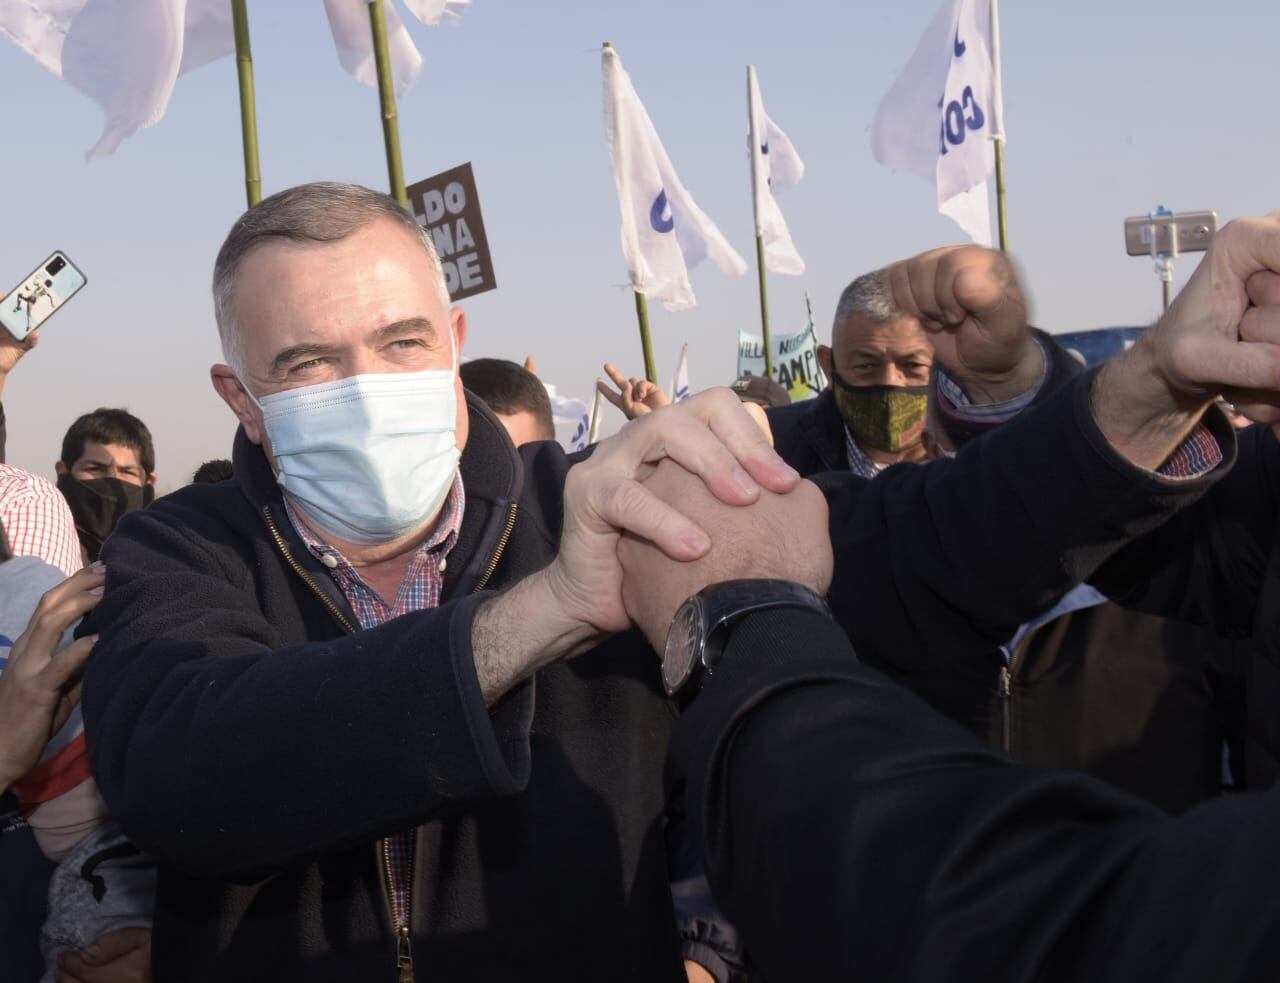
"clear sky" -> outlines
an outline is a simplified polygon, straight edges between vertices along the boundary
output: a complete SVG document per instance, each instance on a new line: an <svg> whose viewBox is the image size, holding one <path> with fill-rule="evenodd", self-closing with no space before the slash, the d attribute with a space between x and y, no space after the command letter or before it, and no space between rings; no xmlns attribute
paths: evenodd
<svg viewBox="0 0 1280 983"><path fill-rule="evenodd" d="M803 184L779 198L809 272L804 277L769 279L774 330L799 329L807 290L824 340L835 300L847 280L888 261L961 239L957 228L937 214L930 184L877 166L869 151L869 126L878 101L907 59L937 6L935 0L861 2L730 0L476 0L458 24L430 30L409 22L426 62L416 86L400 103L405 167L411 181L472 160L500 288L469 300L469 355L537 356L544 379L586 400L605 359L642 371L635 319L620 250L618 209L603 132L598 44L608 38L618 49L686 187L747 259L753 247L745 133L745 65L755 63L768 113L789 133L809 168ZM0 87L7 110L0 247L0 291L55 249L65 250L89 275L86 290L43 329L41 347L21 364L6 387L11 462L51 476L61 436L75 415L100 405L127 405L155 433L161 489L179 486L202 459L229 454L234 421L208 385L208 366L219 358L208 287L213 256L244 201L235 63L227 58L180 80L165 119L125 141L113 157L83 162L102 125L96 107L10 44L0 43ZM1123 253L1122 220L1163 203L1178 210L1215 209L1224 220L1280 206L1279 7L1270 0L1079 0L1063 3L1004 0L1002 15L1011 245L1033 296L1035 322L1054 331L1146 322L1158 313L1160 291L1149 262ZM331 178L387 187L376 93L340 70L319 0L250 0L264 191ZM692 274L700 306L677 315L653 309L654 343L664 385L686 340L694 389L733 379L737 329L759 330L755 273L734 281L706 263ZM1180 283L1196 260L1178 262Z"/></svg>

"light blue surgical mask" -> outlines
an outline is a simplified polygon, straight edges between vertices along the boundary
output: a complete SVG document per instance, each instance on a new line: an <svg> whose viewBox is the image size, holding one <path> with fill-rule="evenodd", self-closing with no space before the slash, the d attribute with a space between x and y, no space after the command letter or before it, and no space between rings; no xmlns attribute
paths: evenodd
<svg viewBox="0 0 1280 983"><path fill-rule="evenodd" d="M290 502L317 531L350 543L371 545L396 541L422 528L438 511L451 489L461 455L456 446L456 357L453 369L363 375L274 393L257 400L278 469L277 480Z"/></svg>

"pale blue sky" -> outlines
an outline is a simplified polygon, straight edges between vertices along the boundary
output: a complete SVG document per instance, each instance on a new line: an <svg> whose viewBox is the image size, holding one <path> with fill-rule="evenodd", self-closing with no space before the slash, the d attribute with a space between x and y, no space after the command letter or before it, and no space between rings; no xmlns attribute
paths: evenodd
<svg viewBox="0 0 1280 983"><path fill-rule="evenodd" d="M405 167L411 181L472 160L500 288L469 300L469 355L538 356L544 378L585 399L606 358L641 370L634 312L619 248L617 204L602 127L598 43L614 41L685 184L744 256L751 258L751 217L745 142L745 65L756 63L766 109L790 135L809 168L804 183L779 199L810 271L800 278L770 277L774 330L802 325L807 289L823 339L838 290L855 275L916 251L961 240L957 228L936 214L931 185L911 175L889 173L870 158L869 127L875 108L937 8L935 0L764 3L757 0L476 0L459 24L432 30L409 24L426 60L422 76L400 106ZM213 256L244 202L235 64L225 59L180 80L165 120L129 139L109 159L82 161L102 127L97 108L11 45L0 43L0 90L8 95L0 280L15 281L56 248L66 250L88 274L89 287L45 328L41 345L7 384L11 462L50 476L62 433L76 414L100 405L127 405L154 429L162 488L181 484L202 459L228 454L234 421L209 387L206 368L219 357L207 287ZM1122 219L1164 203L1178 210L1216 209L1223 218L1269 211L1280 205L1279 8L1268 0L1079 0L1070 4L1007 0L1002 5L1011 244L1031 291L1036 322L1054 331L1146 321L1158 313L1158 285L1147 261L1123 254ZM339 68L319 0L250 0L265 192L322 177L386 187L377 98ZM738 328L758 329L755 273L733 281L706 263L692 274L700 306L680 314L652 311L656 354L664 385L686 340L694 389L732 380ZM1177 265L1181 282L1194 265L1189 257Z"/></svg>

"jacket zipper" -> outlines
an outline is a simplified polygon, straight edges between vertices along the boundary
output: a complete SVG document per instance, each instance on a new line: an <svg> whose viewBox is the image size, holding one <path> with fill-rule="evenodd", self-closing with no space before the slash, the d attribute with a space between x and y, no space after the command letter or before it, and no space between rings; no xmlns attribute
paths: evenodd
<svg viewBox="0 0 1280 983"><path fill-rule="evenodd" d="M1031 642L1045 625L1041 623L1025 635L1011 654L1007 663L1001 667L998 692L1002 703L1002 750L1008 754L1012 754L1011 728L1012 716L1012 694L1013 678L1021 658L1025 656Z"/></svg>
<svg viewBox="0 0 1280 983"><path fill-rule="evenodd" d="M471 593L477 593L484 590L496 569L512 534L518 513L518 504L513 503L510 508L505 528L499 540L494 553L484 573Z"/></svg>
<svg viewBox="0 0 1280 983"><path fill-rule="evenodd" d="M347 634L355 634L355 629L338 608L313 579L296 561L280 533L273 518L270 513L269 506L264 506L263 515L270 532L278 548L292 569L322 602L343 628Z"/></svg>
<svg viewBox="0 0 1280 983"><path fill-rule="evenodd" d="M396 960L399 973L399 983L414 983L415 979L411 946L410 942L409 907L411 900L411 893L413 862L413 852L410 853L406 874L406 902L404 910L399 910L396 903L393 872L388 838L384 838L381 842L384 871L397 947Z"/></svg>
<svg viewBox="0 0 1280 983"><path fill-rule="evenodd" d="M415 983L409 917L412 907L412 853L407 871L406 902L403 911L397 910L389 842L386 837L380 843L383 862L383 873L392 923L396 938L396 961L399 983ZM356 630L323 590L295 559L280 533L268 506L263 507L263 516L276 545L290 567L322 602L348 634L354 634ZM505 527L489 563L472 593L478 593L484 589L496 570L512 534L518 513L518 504L513 503L510 508Z"/></svg>

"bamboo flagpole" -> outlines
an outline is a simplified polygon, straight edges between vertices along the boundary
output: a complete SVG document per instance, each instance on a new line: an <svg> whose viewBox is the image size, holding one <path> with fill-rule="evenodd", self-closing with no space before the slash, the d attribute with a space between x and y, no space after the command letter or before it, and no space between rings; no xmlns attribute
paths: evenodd
<svg viewBox="0 0 1280 983"><path fill-rule="evenodd" d="M993 94L992 113L992 137L994 141L995 171L997 196L998 238L1001 251L1008 253L1008 242L1004 154L1003 103L1002 90L1001 45L998 5L998 0L990 0L990 22Z"/></svg>
<svg viewBox="0 0 1280 983"><path fill-rule="evenodd" d="M369 0L369 11L377 76L385 146L391 194L407 210L409 206L405 185L398 126L394 79L389 53L383 0Z"/></svg>
<svg viewBox="0 0 1280 983"><path fill-rule="evenodd" d="M747 69L747 92L750 148L750 163L754 225L762 330L766 375L773 379L773 358L770 332L764 244L760 223L757 183L759 179L757 157L760 152L760 135L758 131L758 122L753 107L754 67L749 65Z"/></svg>
<svg viewBox="0 0 1280 983"><path fill-rule="evenodd" d="M256 105L253 68L246 4L246 0L230 0L233 20L241 115L246 194L248 207L256 205L261 199L261 181L256 120Z"/></svg>

